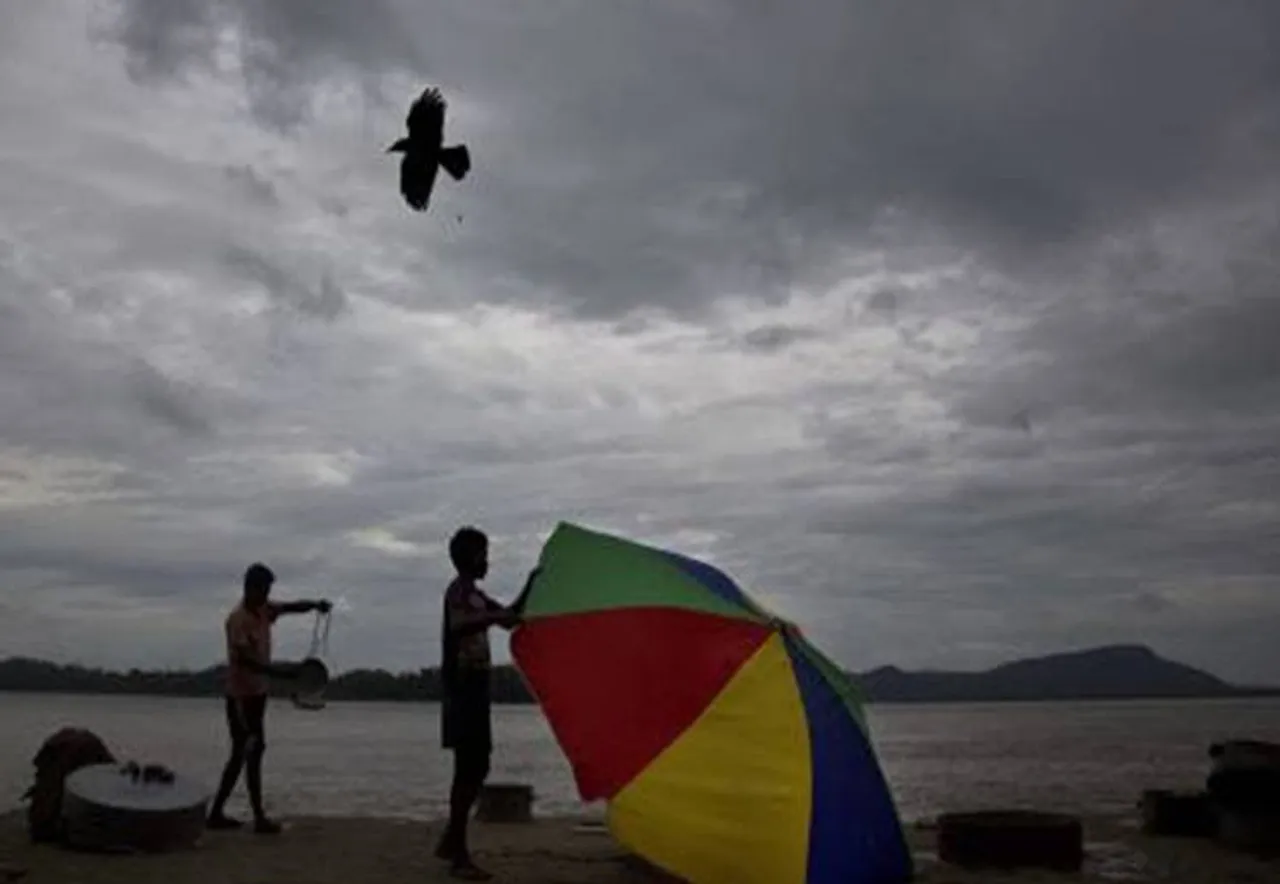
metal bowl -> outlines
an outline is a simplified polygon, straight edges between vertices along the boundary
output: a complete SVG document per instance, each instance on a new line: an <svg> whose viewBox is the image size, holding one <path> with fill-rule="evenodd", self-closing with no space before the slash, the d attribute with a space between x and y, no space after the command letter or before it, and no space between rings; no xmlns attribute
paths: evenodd
<svg viewBox="0 0 1280 884"><path fill-rule="evenodd" d="M328 669L325 663L318 658L312 657L305 660L300 664L295 682L295 692L300 695L314 695L322 693L329 683L330 678Z"/></svg>

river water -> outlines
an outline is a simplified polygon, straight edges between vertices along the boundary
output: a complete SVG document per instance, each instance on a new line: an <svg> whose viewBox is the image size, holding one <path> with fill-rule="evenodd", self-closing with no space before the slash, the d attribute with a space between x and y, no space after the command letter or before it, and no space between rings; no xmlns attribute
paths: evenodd
<svg viewBox="0 0 1280 884"><path fill-rule="evenodd" d="M1280 740L1280 700L950 705L881 705L868 710L876 746L904 819L914 819L944 810L1016 805L1090 813L1110 813L1132 807L1145 787L1195 788L1204 782L1209 743L1224 738L1246 737ZM432 704L339 703L317 712L303 712L279 701L268 712L267 802L275 813L435 817L447 802L449 756L438 748L438 707ZM213 785L223 760L226 738L221 699L0 694L0 808L15 806L31 775L31 757L45 736L63 725L85 726L97 732L118 757L161 762ZM592 812L577 802L571 774L537 706L502 706L495 709L494 779L533 784L539 814Z"/></svg>

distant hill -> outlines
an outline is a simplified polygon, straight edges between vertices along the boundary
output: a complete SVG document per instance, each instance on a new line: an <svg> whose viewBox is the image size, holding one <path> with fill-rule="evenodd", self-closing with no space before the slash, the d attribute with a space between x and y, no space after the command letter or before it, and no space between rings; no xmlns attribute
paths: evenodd
<svg viewBox="0 0 1280 884"><path fill-rule="evenodd" d="M1128 698L1223 697L1260 692L1233 686L1213 675L1164 658L1142 645L1117 645L1007 662L988 670L976 672L929 671L908 672L892 667L878 668L857 677L865 695L877 702L972 702Z"/></svg>
<svg viewBox="0 0 1280 884"><path fill-rule="evenodd" d="M1163 658L1143 646L1119 645L1014 661L980 672L928 671L910 672L887 666L854 676L870 703L1035 701L1081 699L1188 698L1280 694L1280 690L1236 687L1210 674ZM114 671L22 658L0 660L0 691L188 696L215 696L221 691L222 667L193 671ZM402 701L435 701L441 696L438 670L424 669L416 672L392 673L382 670L352 670L334 677L327 693L333 700ZM495 668L493 698L498 703L532 703L520 673L509 665Z"/></svg>

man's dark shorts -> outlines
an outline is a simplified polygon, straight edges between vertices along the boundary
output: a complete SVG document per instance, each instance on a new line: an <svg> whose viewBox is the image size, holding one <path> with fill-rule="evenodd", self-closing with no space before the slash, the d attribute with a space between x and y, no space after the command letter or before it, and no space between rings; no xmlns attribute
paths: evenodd
<svg viewBox="0 0 1280 884"><path fill-rule="evenodd" d="M226 717L233 746L245 747L251 737L255 737L259 746L265 746L265 712L267 701L267 694L246 697L236 697L226 696L225 701Z"/></svg>
<svg viewBox="0 0 1280 884"><path fill-rule="evenodd" d="M489 754L492 748L490 681L488 670L460 668L451 680L452 684L446 687L442 703L441 715L443 747L470 754L477 753Z"/></svg>

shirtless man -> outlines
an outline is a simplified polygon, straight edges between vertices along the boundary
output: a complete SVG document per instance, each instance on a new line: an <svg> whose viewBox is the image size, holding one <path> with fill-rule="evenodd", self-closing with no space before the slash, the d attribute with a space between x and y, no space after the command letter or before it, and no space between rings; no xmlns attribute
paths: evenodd
<svg viewBox="0 0 1280 884"><path fill-rule="evenodd" d="M282 828L265 814L262 797L262 762L265 749L264 719L270 678L288 679L297 677L297 665L271 664L271 628L278 616L316 611L327 613L332 605L324 600L275 602L268 599L276 576L262 563L253 563L244 573L242 599L226 618L225 625L228 659L228 670L225 685L225 707L231 742L231 751L207 820L208 828L220 830L240 828L240 822L225 815L224 807L244 768L254 820L254 831L259 834L278 834Z"/></svg>

